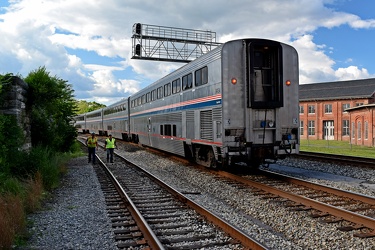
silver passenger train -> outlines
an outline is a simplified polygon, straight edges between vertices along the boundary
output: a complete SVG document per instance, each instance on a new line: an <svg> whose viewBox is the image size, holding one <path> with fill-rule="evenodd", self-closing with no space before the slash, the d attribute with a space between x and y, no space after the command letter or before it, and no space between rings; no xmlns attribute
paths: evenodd
<svg viewBox="0 0 375 250"><path fill-rule="evenodd" d="M83 133L94 132L100 135L111 134L115 137L183 156L207 167L225 167L238 163L255 167L275 159L299 152L299 141L298 130L299 126L298 111L299 100L298 95L299 79L298 56L294 47L275 41L262 39L242 39L227 42L157 81L130 97L102 109L76 116L76 127Z"/></svg>

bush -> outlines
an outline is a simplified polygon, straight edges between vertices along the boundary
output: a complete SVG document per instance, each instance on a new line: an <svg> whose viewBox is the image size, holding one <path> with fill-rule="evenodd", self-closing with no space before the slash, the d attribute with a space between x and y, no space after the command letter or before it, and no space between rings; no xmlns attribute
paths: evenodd
<svg viewBox="0 0 375 250"><path fill-rule="evenodd" d="M44 188L48 190L52 190L53 188L57 187L59 180L60 175L59 166L61 163L61 155L47 148L40 146L33 147L29 155L29 159L28 163L31 169L34 169L41 174L42 178L42 182L44 186Z"/></svg>

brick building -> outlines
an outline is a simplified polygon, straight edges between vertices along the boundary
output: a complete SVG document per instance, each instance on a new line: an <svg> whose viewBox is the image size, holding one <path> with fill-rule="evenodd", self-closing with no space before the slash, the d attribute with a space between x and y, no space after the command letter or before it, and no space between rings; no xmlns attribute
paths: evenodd
<svg viewBox="0 0 375 250"><path fill-rule="evenodd" d="M300 133L301 139L334 140L348 141L356 145L375 146L375 78L370 79L307 84L299 85Z"/></svg>

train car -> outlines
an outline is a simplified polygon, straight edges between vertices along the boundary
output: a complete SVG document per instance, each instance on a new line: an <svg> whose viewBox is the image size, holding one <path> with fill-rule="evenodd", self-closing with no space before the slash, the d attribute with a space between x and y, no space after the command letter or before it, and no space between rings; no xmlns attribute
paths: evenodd
<svg viewBox="0 0 375 250"><path fill-rule="evenodd" d="M103 129L103 109L99 109L87 113L85 114L86 120L85 124L86 124L85 128L85 132L88 133L93 133L100 135L105 135L105 131Z"/></svg>
<svg viewBox="0 0 375 250"><path fill-rule="evenodd" d="M103 128L106 135L112 134L113 137L122 139L128 141L129 139L130 126L129 119L129 104L128 99L130 98L126 98L104 108L103 109Z"/></svg>
<svg viewBox="0 0 375 250"><path fill-rule="evenodd" d="M261 39L242 39L227 42L154 83L130 97L130 129L132 137L136 142L189 158L202 165L211 167L226 166L239 163L257 167L269 160L273 160L299 151L298 123L298 87L299 83L298 54L293 47L276 41Z"/></svg>
<svg viewBox="0 0 375 250"><path fill-rule="evenodd" d="M78 133L82 133L84 134L89 132L87 131L86 130L86 116L85 114L81 114L74 117L74 125L77 130Z"/></svg>

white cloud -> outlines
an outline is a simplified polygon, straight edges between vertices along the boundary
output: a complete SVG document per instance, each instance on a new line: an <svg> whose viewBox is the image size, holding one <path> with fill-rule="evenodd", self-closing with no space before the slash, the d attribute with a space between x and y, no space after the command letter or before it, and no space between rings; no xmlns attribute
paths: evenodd
<svg viewBox="0 0 375 250"><path fill-rule="evenodd" d="M360 69L356 66L350 66L346 68L340 68L335 71L335 75L338 79L339 80L343 80L362 79L369 78L370 76L367 70L368 69Z"/></svg>

